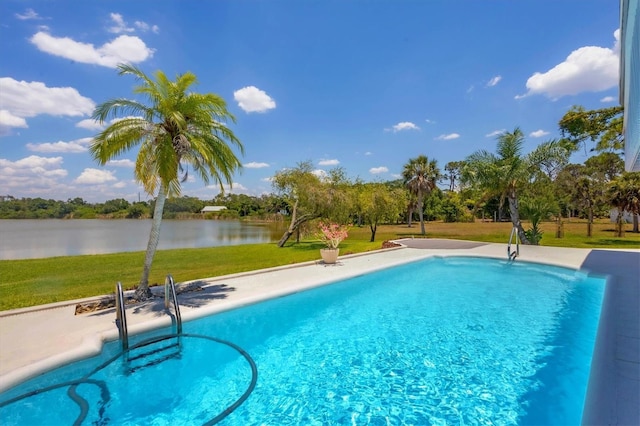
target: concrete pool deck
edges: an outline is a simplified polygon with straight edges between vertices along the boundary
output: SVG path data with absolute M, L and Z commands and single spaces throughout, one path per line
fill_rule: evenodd
M 640 250 L 571 249 L 536 246 L 521 246 L 518 261 L 537 262 L 583 270 L 598 275 L 607 275 L 609 279 L 605 295 L 591 373 L 584 418 L 584 424 L 640 425 Z M 325 265 L 321 262 L 310 262 L 252 272 L 198 280 L 203 291 L 182 293 L 178 295 L 183 321 L 189 320 L 268 299 L 285 295 L 373 271 L 433 256 L 474 256 L 506 259 L 506 245 L 442 239 L 408 239 L 400 241 L 405 247 L 341 257 L 336 265 Z M 0 312 L 0 392 L 53 367 L 100 353 L 103 341 L 118 339 L 114 308 L 75 315 L 76 303 L 99 299 L 94 298 Z M 170 324 L 171 318 L 165 313 L 162 298 L 126 307 L 130 335 Z

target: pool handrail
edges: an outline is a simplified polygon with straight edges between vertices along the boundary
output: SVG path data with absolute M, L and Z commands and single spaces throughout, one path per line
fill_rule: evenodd
M 518 229 L 515 225 L 511 231 L 511 233 L 509 239 L 507 248 L 508 260 L 511 261 L 515 260 L 515 258 L 519 256 L 519 251 L 520 241 L 518 233 Z M 515 238 L 516 250 L 512 252 L 511 251 L 511 246 L 513 239 L 514 241 L 514 236 Z
M 170 301 L 173 302 L 175 314 L 176 322 L 176 334 L 182 334 L 182 322 L 180 310 L 179 305 L 177 299 L 177 295 L 173 278 L 171 274 L 167 274 L 165 281 L 165 309 L 169 309 Z
M 121 282 L 118 281 L 116 285 L 115 299 L 116 309 L 116 324 L 118 328 L 119 332 L 119 338 L 121 342 L 122 350 L 127 351 L 129 346 L 128 341 L 128 332 L 123 291 Z

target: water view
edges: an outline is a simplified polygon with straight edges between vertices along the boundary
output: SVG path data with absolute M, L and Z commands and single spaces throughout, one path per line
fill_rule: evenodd
M 42 258 L 48 257 L 112 253 L 145 250 L 152 224 L 151 220 L 97 220 L 0 220 L 0 260 Z M 163 220 L 158 249 L 193 248 L 272 242 L 280 237 L 280 231 L 276 224 L 260 224 L 235 221 L 201 220 Z

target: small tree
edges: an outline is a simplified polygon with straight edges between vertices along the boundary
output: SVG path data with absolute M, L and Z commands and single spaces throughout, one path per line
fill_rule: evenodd
M 419 214 L 421 227 L 421 234 L 424 235 L 426 234 L 424 222 L 424 198 L 430 194 L 436 187 L 437 182 L 440 178 L 440 171 L 438 168 L 436 160 L 430 160 L 426 155 L 421 155 L 410 160 L 405 165 L 402 174 L 405 184 L 411 193 L 415 194 L 417 199 L 417 206 Z
M 500 206 L 506 198 L 508 202 L 512 225 L 517 229 L 518 235 L 523 244 L 530 244 L 520 221 L 518 198 L 518 192 L 528 180 L 530 176 L 529 164 L 522 155 L 522 147 L 524 143 L 524 134 L 519 128 L 515 128 L 513 132 L 504 132 L 498 137 L 497 150 L 497 155 L 481 150 L 474 153 L 467 157 L 465 166 L 463 170 L 463 180 L 468 183 L 482 190 L 484 202 L 493 196 L 500 196 Z
M 612 182 L 609 187 L 607 192 L 607 196 L 612 206 L 616 207 L 618 211 L 616 231 L 618 237 L 624 237 L 624 223 L 623 219 L 625 211 L 631 213 L 633 217 L 633 232 L 638 232 L 638 216 L 640 213 L 640 172 L 629 172 L 623 174 Z
M 369 225 L 371 233 L 370 241 L 374 243 L 378 225 L 383 223 L 394 222 L 404 209 L 406 205 L 406 201 L 405 192 L 397 188 L 392 188 L 380 183 L 363 184 L 359 196 L 359 205 L 365 222 Z

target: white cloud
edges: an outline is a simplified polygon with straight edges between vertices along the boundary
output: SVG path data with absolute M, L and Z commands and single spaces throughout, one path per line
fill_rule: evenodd
M 425 123 L 426 122 L 430 124 L 434 124 L 437 122 L 433 121 L 435 120 L 425 119 Z
M 369 156 L 373 155 L 373 153 L 369 151 L 368 151 L 364 153 L 365 156 Z
M 30 41 L 40 50 L 47 53 L 82 63 L 94 64 L 111 68 L 115 68 L 119 63 L 129 63 L 133 64 L 142 62 L 153 56 L 154 49 L 148 48 L 144 42 L 136 36 L 122 35 L 105 44 L 97 48 L 92 44 L 79 42 L 67 37 L 55 37 L 46 32 L 40 31 L 31 37 Z
M 110 16 L 113 26 L 109 27 L 107 30 L 112 33 L 116 34 L 125 33 L 133 33 L 137 29 L 144 32 L 151 31 L 155 33 L 159 33 L 159 27 L 156 25 L 150 25 L 143 21 L 134 21 L 134 27 L 129 26 L 129 25 L 124 19 L 121 14 L 115 13 L 111 13 Z
M 321 179 L 325 179 L 328 175 L 328 174 L 325 170 L 319 169 L 317 169 L 310 172 Z
M 28 127 L 25 119 L 21 117 L 15 116 L 8 111 L 3 109 L 0 112 L 0 135 L 7 134 L 10 128 L 26 128 Z
M 276 102 L 265 92 L 253 86 L 248 86 L 234 92 L 234 98 L 238 103 L 239 107 L 248 113 L 255 112 L 265 112 L 276 107 Z
M 83 172 L 74 180 L 74 183 L 83 184 L 92 184 L 90 185 L 102 184 L 113 181 L 117 180 L 112 171 L 105 170 L 92 168 L 85 168 Z
M 545 131 L 541 129 L 538 130 L 530 133 L 529 136 L 536 138 L 542 137 L 547 135 L 550 133 L 547 131 Z
M 65 177 L 68 173 L 65 169 L 61 168 L 63 161 L 63 157 L 42 157 L 33 155 L 16 161 L 12 161 L 0 158 L 0 177 L 4 190 L 10 193 L 17 191 L 22 191 L 26 188 L 36 193 L 47 191 L 59 185 L 58 179 Z
M 321 160 L 317 163 L 321 166 L 335 166 L 339 164 L 340 163 L 339 160 L 335 159 L 323 159 L 325 160 Z
M 9 111 L 11 115 L 19 117 L 33 117 L 40 114 L 46 114 L 54 116 L 84 116 L 92 113 L 96 105 L 91 99 L 81 96 L 76 89 L 69 87 L 47 87 L 43 82 L 32 82 L 18 81 L 8 77 L 1 77 L 0 82 L 0 109 Z
M 603 103 L 608 103 L 616 101 L 616 98 L 613 96 L 606 96 L 599 101 Z
M 105 127 L 102 125 L 97 121 L 93 119 L 84 119 L 77 123 L 76 123 L 75 127 L 82 128 L 89 130 L 96 131 L 101 130 Z
M 30 143 L 26 144 L 27 149 L 34 152 L 49 153 L 77 153 L 86 152 L 88 149 L 87 145 L 91 144 L 92 138 L 84 138 L 68 142 L 59 141 L 54 143 L 42 143 L 38 144 Z
M 408 130 L 421 130 L 418 126 L 411 122 L 400 122 L 394 125 L 393 125 L 391 130 L 395 133 L 396 132 Z M 384 130 L 389 131 L 389 128 Z
M 500 135 L 506 132 L 506 129 L 499 129 L 485 135 L 485 137 L 495 137 Z
M 144 32 L 151 31 L 154 33 L 159 33 L 159 27 L 156 25 L 150 25 L 142 21 L 135 21 L 134 25 L 140 30 Z
M 229 192 L 239 193 L 242 192 L 247 192 L 248 190 L 248 188 L 243 185 L 242 184 L 237 182 L 233 182 L 231 187 L 229 188 Z
M 253 169 L 264 168 L 269 167 L 271 166 L 267 163 L 261 162 L 251 162 L 249 163 L 243 164 L 243 167 Z
M 452 133 L 450 134 L 443 134 L 435 138 L 435 140 L 451 140 L 456 139 L 460 137 L 460 135 L 456 133 Z
M 487 87 L 491 87 L 495 86 L 501 81 L 502 77 L 499 75 L 494 77 L 487 83 Z
M 134 168 L 136 163 L 131 160 L 127 159 L 123 159 L 121 160 L 111 160 L 107 162 L 107 165 L 117 167 Z
M 110 17 L 113 22 L 113 26 L 107 29 L 109 32 L 117 34 L 129 32 L 133 32 L 136 30 L 132 27 L 128 27 L 121 14 L 115 13 L 110 13 Z
M 20 20 L 37 20 L 42 19 L 33 9 L 29 8 L 27 8 L 23 14 L 15 13 L 15 17 Z
M 614 87 L 618 84 L 619 72 L 619 42 L 620 32 L 616 29 L 614 36 L 616 40 L 614 48 L 609 48 L 593 46 L 587 46 L 576 49 L 561 63 L 544 73 L 536 72 L 526 81 L 527 93 L 516 96 L 516 99 L 535 94 L 542 94 L 555 100 L 564 96 L 578 94 L 584 92 L 598 92 Z
M 9 168 L 15 170 L 32 170 L 36 169 L 39 170 L 43 169 L 50 170 L 56 170 L 55 168 L 59 167 L 63 162 L 63 157 L 42 157 L 33 155 L 14 162 L 0 158 L 0 168 L 4 169 Z
M 388 172 L 388 168 L 384 166 L 379 166 L 381 167 L 376 167 L 369 169 L 369 172 L 372 174 L 377 174 L 386 173 Z

